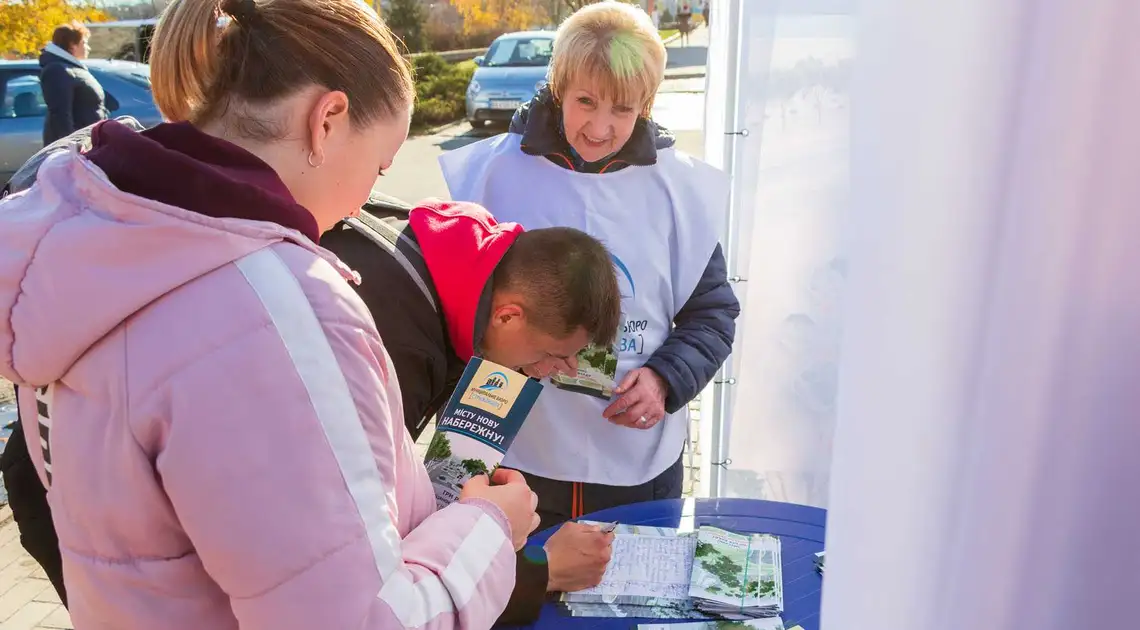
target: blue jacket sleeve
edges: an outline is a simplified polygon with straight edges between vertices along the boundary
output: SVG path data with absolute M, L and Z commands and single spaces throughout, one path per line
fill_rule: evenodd
M 60 137 L 69 135 L 76 130 L 73 113 L 74 80 L 63 65 L 57 63 L 46 66 L 41 73 L 41 86 L 43 97 L 49 111 L 49 116 L 55 120 L 60 127 L 56 130 Z
M 668 388 L 665 404 L 667 413 L 674 413 L 696 398 L 713 377 L 730 354 L 736 331 L 736 319 L 740 312 L 740 305 L 727 278 L 727 266 L 721 247 L 718 243 L 694 292 L 674 318 L 674 329 L 664 343 L 650 358 L 645 365 L 662 377 Z

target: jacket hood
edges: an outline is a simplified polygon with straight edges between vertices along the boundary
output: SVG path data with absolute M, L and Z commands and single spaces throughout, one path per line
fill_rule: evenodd
M 474 356 L 484 322 L 480 322 L 480 313 L 489 309 L 483 308 L 490 298 L 490 281 L 497 266 L 523 229 L 518 223 L 498 223 L 487 210 L 477 204 L 429 200 L 410 211 L 408 222 L 419 245 L 440 301 L 450 340 L 455 353 L 466 363 Z
M 237 218 L 212 216 L 122 190 L 93 161 L 73 148 L 49 156 L 39 169 L 37 185 L 0 202 L 0 229 L 6 245 L 0 251 L 0 375 L 19 384 L 39 387 L 59 380 L 88 349 L 129 317 L 167 293 L 211 271 L 276 242 L 290 240 L 330 260 L 347 278 L 352 274 L 337 261 L 296 230 L 277 223 Z M 163 180 L 220 186 L 226 178 L 182 180 L 193 171 L 185 168 L 165 172 Z M 220 209 L 229 190 L 213 188 Z M 138 159 L 153 159 L 147 153 Z
M 622 148 L 615 154 L 595 163 L 587 163 L 578 158 L 566 139 L 561 124 L 562 118 L 561 109 L 555 100 L 548 84 L 540 90 L 531 101 L 517 110 L 509 127 L 509 132 L 521 135 L 521 149 L 525 154 L 547 157 L 559 165 L 575 170 L 587 172 L 613 172 L 625 166 L 647 166 L 657 163 L 657 152 L 675 146 L 675 137 L 670 131 L 651 120 L 643 117 L 638 119 L 630 138 Z

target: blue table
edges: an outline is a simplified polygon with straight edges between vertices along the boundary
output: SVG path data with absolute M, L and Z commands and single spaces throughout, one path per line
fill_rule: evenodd
M 683 519 L 692 519 L 693 526 L 710 525 L 741 533 L 767 533 L 776 535 L 782 540 L 785 610 L 783 617 L 786 627 L 800 625 L 806 630 L 819 630 L 819 614 L 821 602 L 821 577 L 815 569 L 814 554 L 823 550 L 826 514 L 824 510 L 800 505 L 745 499 L 698 499 L 658 501 L 620 507 L 587 515 L 583 520 L 666 527 L 678 527 Z M 627 618 L 572 618 L 559 613 L 553 604 L 546 604 L 540 618 L 532 627 L 537 630 L 571 629 L 576 630 L 627 630 L 639 623 L 670 623 L 663 620 L 642 620 Z M 529 545 L 542 545 L 554 531 L 548 530 L 532 536 Z

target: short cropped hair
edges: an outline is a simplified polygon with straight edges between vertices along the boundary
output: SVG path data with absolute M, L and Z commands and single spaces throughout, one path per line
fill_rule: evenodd
M 574 228 L 555 227 L 525 231 L 520 234 L 497 266 L 493 278 L 493 288 L 521 294 L 528 321 L 539 330 L 560 339 L 570 336 L 579 328 L 584 328 L 592 344 L 608 346 L 614 342 L 621 319 L 621 298 L 614 265 L 608 250 L 600 241 Z
M 90 36 L 90 30 L 78 21 L 72 22 L 59 26 L 54 30 L 51 41 L 55 45 L 65 50 L 69 50 L 73 47 L 80 44 Z
M 643 116 L 648 117 L 658 88 L 663 80 L 666 61 L 666 49 L 649 15 L 636 6 L 614 1 L 606 1 L 587 6 L 575 12 L 560 25 L 556 35 L 548 78 L 554 98 L 560 102 L 566 90 L 577 81 L 593 82 L 602 91 L 601 96 L 635 108 Z

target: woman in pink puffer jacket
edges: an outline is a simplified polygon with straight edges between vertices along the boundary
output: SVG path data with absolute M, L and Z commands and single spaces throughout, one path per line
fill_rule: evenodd
M 95 127 L 90 151 L 56 154 L 43 163 L 36 186 L 0 204 L 0 375 L 16 382 L 33 458 L 49 490 L 74 623 L 81 630 L 489 627 L 505 606 L 514 584 L 515 553 L 536 523 L 533 495 L 517 473 L 472 480 L 458 502 L 436 513 L 432 488 L 403 426 L 398 383 L 369 314 L 349 285 L 355 274 L 315 244 L 322 232 L 365 201 L 377 173 L 390 165 L 407 134 L 414 85 L 392 37 L 369 7 L 354 0 L 207 0 L 173 0 L 153 40 L 152 77 L 155 99 L 170 122 L 138 134 L 111 120 Z

